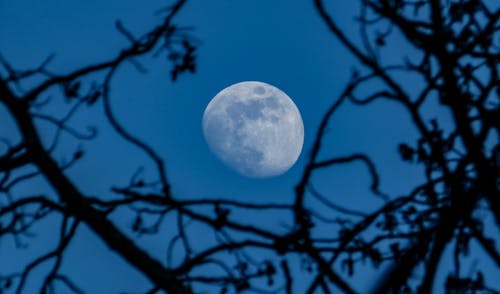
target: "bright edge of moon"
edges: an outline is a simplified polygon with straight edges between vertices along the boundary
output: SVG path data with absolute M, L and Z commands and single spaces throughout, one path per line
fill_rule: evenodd
M 301 152 L 304 138 L 304 126 L 299 110 L 289 96 L 279 89 L 266 83 L 254 81 L 247 81 L 234 84 L 222 90 L 213 98 L 205 109 L 202 121 L 203 133 L 210 149 L 223 163 L 243 176 L 254 178 L 263 178 L 281 175 L 290 169 L 297 160 Z

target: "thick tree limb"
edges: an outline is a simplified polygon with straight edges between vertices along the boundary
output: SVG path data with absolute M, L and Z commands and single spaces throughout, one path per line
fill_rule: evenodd
M 173 271 L 166 268 L 147 253 L 136 245 L 122 233 L 107 219 L 106 214 L 92 207 L 89 202 L 74 185 L 63 173 L 54 160 L 47 154 L 42 145 L 39 137 L 28 111 L 26 102 L 15 97 L 6 86 L 3 81 L 0 81 L 0 101 L 4 103 L 15 119 L 26 144 L 27 151 L 33 158 L 34 162 L 57 193 L 62 201 L 67 205 L 69 212 L 79 220 L 86 224 L 92 230 L 107 244 L 109 248 L 117 252 L 122 257 L 146 275 L 152 282 L 170 293 L 191 293 L 181 282 Z

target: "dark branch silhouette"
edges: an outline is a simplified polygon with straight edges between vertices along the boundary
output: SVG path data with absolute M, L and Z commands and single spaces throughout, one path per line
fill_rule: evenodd
M 293 188 L 296 196 L 288 203 L 256 203 L 202 196 L 186 201 L 171 191 L 164 159 L 147 143 L 126 129 L 112 110 L 113 80 L 124 64 L 131 63 L 139 72 L 147 74 L 147 68 L 141 62 L 141 57 L 162 55 L 171 62 L 171 81 L 196 72 L 197 39 L 174 21 L 188 1 L 178 0 L 174 5 L 162 10 L 163 22 L 141 35 L 135 35 L 119 20 L 115 28 L 130 44 L 108 60 L 87 65 L 65 74 L 54 73 L 50 68 L 53 54 L 29 70 L 19 70 L 0 54 L 0 103 L 14 123 L 19 137 L 14 140 L 6 134 L 0 134 L 0 240 L 10 238 L 20 250 L 37 239 L 31 234 L 47 216 L 57 216 L 58 241 L 54 248 L 24 265 L 20 272 L 0 273 L 0 293 L 23 293 L 35 270 L 43 269 L 39 293 L 86 293 L 85 285 L 77 285 L 62 266 L 67 249 L 84 225 L 112 251 L 149 279 L 151 287 L 143 293 L 239 293 L 247 290 L 259 293 L 357 293 L 363 290 L 350 277 L 365 274 L 367 267 L 378 272 L 371 293 L 431 293 L 436 290 L 443 293 L 499 293 L 491 274 L 476 269 L 468 273 L 462 270 L 466 256 L 489 260 L 500 270 L 499 228 L 500 222 L 500 65 L 500 7 L 485 1 L 405 0 L 359 0 L 359 14 L 355 19 L 361 39 L 350 38 L 320 0 L 312 1 L 326 28 L 360 63 L 348 82 L 322 116 L 300 180 Z M 379 173 L 381 163 L 354 149 L 351 154 L 331 155 L 324 142 L 330 121 L 346 103 L 361 108 L 380 102 L 397 104 L 419 133 L 394 147 L 403 163 L 422 169 L 424 177 L 408 187 L 403 195 L 392 195 L 382 190 L 381 182 L 399 181 Z M 71 123 L 84 107 L 101 108 L 107 123 L 122 140 L 145 153 L 156 173 L 145 177 L 140 161 L 128 184 L 109 183 L 112 195 L 88 195 L 78 188 L 78 181 L 67 176 L 67 170 L 85 160 L 85 150 L 79 147 L 71 152 L 70 160 L 58 160 L 57 152 L 66 139 L 92 143 L 100 127 L 83 130 Z M 380 205 L 371 211 L 359 211 L 337 204 L 325 190 L 316 188 L 313 175 L 348 166 L 361 167 L 370 177 L 366 197 L 380 200 Z M 170 230 L 165 260 L 158 260 L 140 247 L 140 236 L 163 234 L 162 225 Z M 396 37 L 414 50 L 402 55 L 399 64 L 386 64 L 381 55 Z M 261 217 L 279 214 L 291 217 L 286 225 L 269 222 L 266 226 L 256 225 L 252 219 L 240 219 L 240 211 Z M 131 224 L 127 233 L 112 221 L 111 215 L 121 208 L 127 208 Z M 452 119 L 451 124 L 427 113 L 430 102 L 449 113 Z M 36 192 L 26 196 L 25 187 L 39 179 L 50 186 L 49 192 Z M 50 99 L 58 99 L 71 105 L 66 112 L 56 116 L 50 110 Z M 194 236 L 201 231 L 213 233 L 214 238 L 203 244 L 194 243 Z M 440 266 L 448 248 L 452 250 L 453 268 Z M 26 90 L 20 84 L 35 75 L 42 81 Z M 38 128 L 41 123 L 54 129 L 52 137 L 44 138 Z M 440 271 L 446 271 L 446 280 L 438 283 L 436 279 Z M 59 96 L 46 98 L 52 89 L 60 89 Z M 412 80 L 424 81 L 416 90 Z

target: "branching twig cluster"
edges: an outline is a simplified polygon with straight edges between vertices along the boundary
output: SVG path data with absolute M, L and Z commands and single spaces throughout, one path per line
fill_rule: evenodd
M 1 139 L 0 170 L 0 239 L 12 236 L 16 246 L 22 248 L 35 241 L 33 233 L 42 218 L 55 215 L 60 225 L 57 246 L 52 250 L 30 262 L 20 272 L 0 273 L 0 291 L 22 293 L 34 270 L 42 265 L 46 268 L 39 292 L 85 293 L 85 285 L 77 285 L 61 267 L 66 250 L 81 226 L 87 226 L 110 248 L 150 280 L 151 286 L 145 293 L 194 293 L 209 288 L 220 294 L 247 291 L 262 293 L 295 293 L 299 287 L 309 293 L 357 292 L 359 287 L 350 283 L 349 277 L 357 274 L 367 261 L 375 269 L 388 264 L 373 293 L 400 292 L 431 293 L 440 261 L 448 248 L 453 248 L 454 267 L 441 287 L 452 293 L 496 293 L 482 271 L 466 273 L 462 269 L 464 258 L 469 255 L 472 242 L 476 242 L 493 262 L 500 268 L 500 250 L 480 213 L 490 213 L 500 225 L 500 119 L 500 84 L 498 78 L 500 54 L 500 7 L 493 8 L 478 0 L 448 1 L 360 0 L 360 13 L 357 19 L 361 29 L 361 45 L 350 39 L 329 14 L 322 0 L 314 0 L 316 9 L 333 36 L 356 57 L 363 69 L 354 72 L 348 84 L 323 116 L 300 181 L 295 187 L 295 196 L 292 202 L 259 204 L 205 197 L 195 200 L 183 200 L 172 194 L 163 160 L 152 147 L 129 132 L 120 124 L 111 108 L 112 80 L 123 63 L 130 62 L 141 72 L 147 71 L 139 59 L 146 54 L 165 55 L 173 65 L 170 77 L 175 81 L 183 72 L 195 72 L 196 41 L 186 30 L 174 24 L 173 19 L 187 1 L 180 0 L 161 13 L 166 13 L 162 24 L 141 36 L 135 36 L 119 21 L 115 27 L 131 44 L 109 61 L 89 65 L 66 74 L 55 74 L 49 68 L 52 56 L 33 69 L 19 71 L 1 56 L 0 102 L 18 126 L 20 140 L 13 142 L 7 137 Z M 383 175 L 378 173 L 376 163 L 365 153 L 319 158 L 325 152 L 323 142 L 329 122 L 345 103 L 367 108 L 380 99 L 399 104 L 409 116 L 419 135 L 395 147 L 403 161 L 422 168 L 426 177 L 403 195 L 389 195 L 380 189 Z M 84 105 L 103 108 L 107 121 L 121 138 L 147 154 L 156 170 L 154 178 L 146 177 L 140 167 L 126 185 L 111 184 L 113 196 L 85 195 L 65 172 L 85 156 L 83 148 L 74 149 L 69 160 L 60 161 L 56 151 L 67 134 L 77 141 L 92 141 L 98 133 L 96 128 L 82 131 L 72 125 L 72 118 L 78 115 Z M 382 205 L 372 212 L 354 210 L 335 203 L 326 192 L 315 188 L 313 176 L 317 171 L 352 164 L 362 164 L 370 176 L 369 197 L 379 197 Z M 170 234 L 163 261 L 156 259 L 136 245 L 142 235 Z M 384 64 L 383 51 L 397 36 L 412 46 L 414 51 L 398 64 Z M 71 106 L 60 118 L 44 112 L 51 104 L 45 97 L 52 89 L 60 89 L 61 99 Z M 281 215 L 290 217 L 288 224 L 260 226 L 251 220 L 238 218 L 241 212 L 257 216 Z M 118 209 L 130 212 L 130 231 L 138 237 L 131 240 L 110 218 Z M 38 179 L 51 186 L 47 193 L 24 195 L 17 188 Z M 427 116 L 425 109 L 430 102 L 452 113 L 452 124 Z M 55 130 L 51 139 L 42 138 L 37 128 L 40 123 L 48 124 Z M 43 82 L 25 91 L 24 79 L 35 75 L 43 76 Z M 410 90 L 404 76 L 426 81 L 418 91 Z M 379 90 L 371 90 L 368 85 L 376 80 L 380 85 Z M 200 231 L 207 238 L 204 242 L 196 241 Z M 319 206 L 309 205 L 314 199 Z

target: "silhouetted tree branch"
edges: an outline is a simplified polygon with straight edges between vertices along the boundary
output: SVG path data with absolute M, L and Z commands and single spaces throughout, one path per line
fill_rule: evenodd
M 425 166 L 428 183 L 424 196 L 433 202 L 427 210 L 433 209 L 433 213 L 418 221 L 432 220 L 429 225 L 424 225 L 420 230 L 430 226 L 429 234 L 410 242 L 409 249 L 385 276 L 375 292 L 384 293 L 390 290 L 397 292 L 408 288 L 409 278 L 419 264 L 424 263 L 424 275 L 417 292 L 431 293 L 438 266 L 446 246 L 453 242 L 470 242 L 470 236 L 464 241 L 455 233 L 460 228 L 467 227 L 479 202 L 483 199 L 487 200 L 494 216 L 499 224 L 498 201 L 498 167 L 493 164 L 492 150 L 498 146 L 498 129 L 487 120 L 488 112 L 498 113 L 498 93 L 492 92 L 498 85 L 498 66 L 494 57 L 499 46 L 493 42 L 494 36 L 498 36 L 498 20 L 500 8 L 492 11 L 482 1 L 361 1 L 362 15 L 360 21 L 363 33 L 383 21 L 388 21 L 392 31 L 397 30 L 423 57 L 420 63 L 415 64 L 408 59 L 403 67 L 386 70 L 372 48 L 384 46 L 390 34 L 378 34 L 373 46 L 365 32 L 364 39 L 366 54 L 348 38 L 329 15 L 321 0 L 314 2 L 320 15 L 336 38 L 366 67 L 376 73 L 388 89 L 376 92 L 363 99 L 356 98 L 352 100 L 355 104 L 366 105 L 382 98 L 387 98 L 401 103 L 410 114 L 421 135 L 417 149 L 402 143 L 399 149 L 403 160 L 420 163 Z M 424 102 L 438 97 L 440 106 L 449 110 L 454 120 L 449 137 L 444 136 L 444 128 L 434 119 L 430 121 L 431 128 L 427 127 L 421 110 Z M 393 69 L 407 71 L 423 77 L 427 85 L 414 100 L 390 74 Z M 472 283 L 459 291 L 479 289 L 477 284 Z M 447 291 L 458 290 L 453 283 L 446 283 Z M 461 280 L 460 272 L 456 271 L 452 276 L 455 282 Z M 455 260 L 459 260 L 458 256 L 466 254 L 461 250 L 455 250 Z M 497 251 L 485 244 L 494 258 Z M 465 148 L 457 152 L 458 139 Z M 490 134 L 495 137 L 493 143 L 485 140 Z M 480 125 L 478 132 L 474 129 L 473 123 Z M 451 159 L 451 153 L 458 154 L 458 158 Z M 439 183 L 433 182 L 438 175 L 441 179 Z M 471 53 L 475 50 L 482 51 L 480 55 Z M 372 13 L 371 18 L 367 17 L 367 10 Z M 419 209 L 413 208 L 414 213 L 420 213 Z
M 0 102 L 16 125 L 18 137 L 14 141 L 6 135 L 0 139 L 0 240 L 10 235 L 19 249 L 36 239 L 31 234 L 48 215 L 57 220 L 57 244 L 51 250 L 27 263 L 21 272 L 0 273 L 0 292 L 23 293 L 35 269 L 44 268 L 38 292 L 85 293 L 85 286 L 76 284 L 62 266 L 68 246 L 75 241 L 81 227 L 86 226 L 114 252 L 149 279 L 151 286 L 143 293 L 201 293 L 239 293 L 244 291 L 280 293 L 358 293 L 360 288 L 351 278 L 363 275 L 368 267 L 379 274 L 371 293 L 430 293 L 436 290 L 448 293 L 499 293 L 489 285 L 495 282 L 480 270 L 464 274 L 463 258 L 471 254 L 471 244 L 479 245 L 478 258 L 491 260 L 499 268 L 498 226 L 500 222 L 500 85 L 498 77 L 500 54 L 500 8 L 479 0 L 450 1 L 438 0 L 358 0 L 360 11 L 356 21 L 360 28 L 360 39 L 349 36 L 333 18 L 322 0 L 312 1 L 327 29 L 359 62 L 360 69 L 354 70 L 347 84 L 322 116 L 301 177 L 294 189 L 294 198 L 288 203 L 255 203 L 199 195 L 197 199 L 183 199 L 171 191 L 163 158 L 146 142 L 127 130 L 111 106 L 115 86 L 111 83 L 126 62 L 142 73 L 148 72 L 140 60 L 145 55 L 164 56 L 171 64 L 171 80 L 175 81 L 183 74 L 196 72 L 196 39 L 173 21 L 187 1 L 179 0 L 165 10 L 162 23 L 142 35 L 136 35 L 118 20 L 115 28 L 130 44 L 113 57 L 99 63 L 89 64 L 65 74 L 54 73 L 50 68 L 51 55 L 30 70 L 19 70 L 0 54 Z M 400 180 L 383 176 L 379 162 L 359 150 L 340 156 L 326 149 L 324 142 L 330 121 L 345 104 L 368 108 L 381 101 L 398 104 L 419 133 L 394 147 L 402 162 L 421 169 L 425 175 L 399 196 L 382 191 L 381 183 Z M 140 166 L 125 184 L 109 183 L 112 195 L 91 195 L 80 189 L 78 181 L 69 177 L 67 171 L 84 160 L 86 152 L 81 146 L 72 151 L 69 159 L 59 160 L 59 151 L 65 140 L 93 142 L 99 128 L 80 129 L 71 122 L 85 107 L 101 108 L 107 123 L 120 138 L 146 155 L 155 172 L 148 176 Z M 366 196 L 382 200 L 372 211 L 359 211 L 337 204 L 327 191 L 315 187 L 314 174 L 348 166 L 361 167 L 370 177 Z M 167 257 L 160 261 L 140 247 L 140 235 L 168 234 Z M 385 63 L 382 52 L 397 38 L 411 46 L 412 52 L 403 53 L 398 64 Z M 264 226 L 240 217 L 242 211 L 263 218 L 278 214 L 289 218 L 286 224 L 269 223 Z M 126 233 L 111 216 L 123 208 L 128 212 L 130 225 Z M 427 114 L 429 103 L 451 114 L 451 123 Z M 49 111 L 51 98 L 68 104 L 67 110 L 58 117 Z M 27 196 L 24 191 L 36 179 L 51 187 L 47 192 L 34 191 Z M 452 247 L 453 269 L 443 268 L 440 264 Z M 42 81 L 25 90 L 23 81 L 35 75 Z M 194 238 L 201 231 L 214 237 L 200 245 Z M 46 139 L 38 128 L 42 123 L 55 131 Z M 450 271 L 445 281 L 437 285 L 437 272 Z M 53 89 L 60 89 L 57 96 L 47 98 Z M 417 88 L 412 80 L 424 81 Z M 489 221 L 484 214 L 491 215 L 495 222 Z

